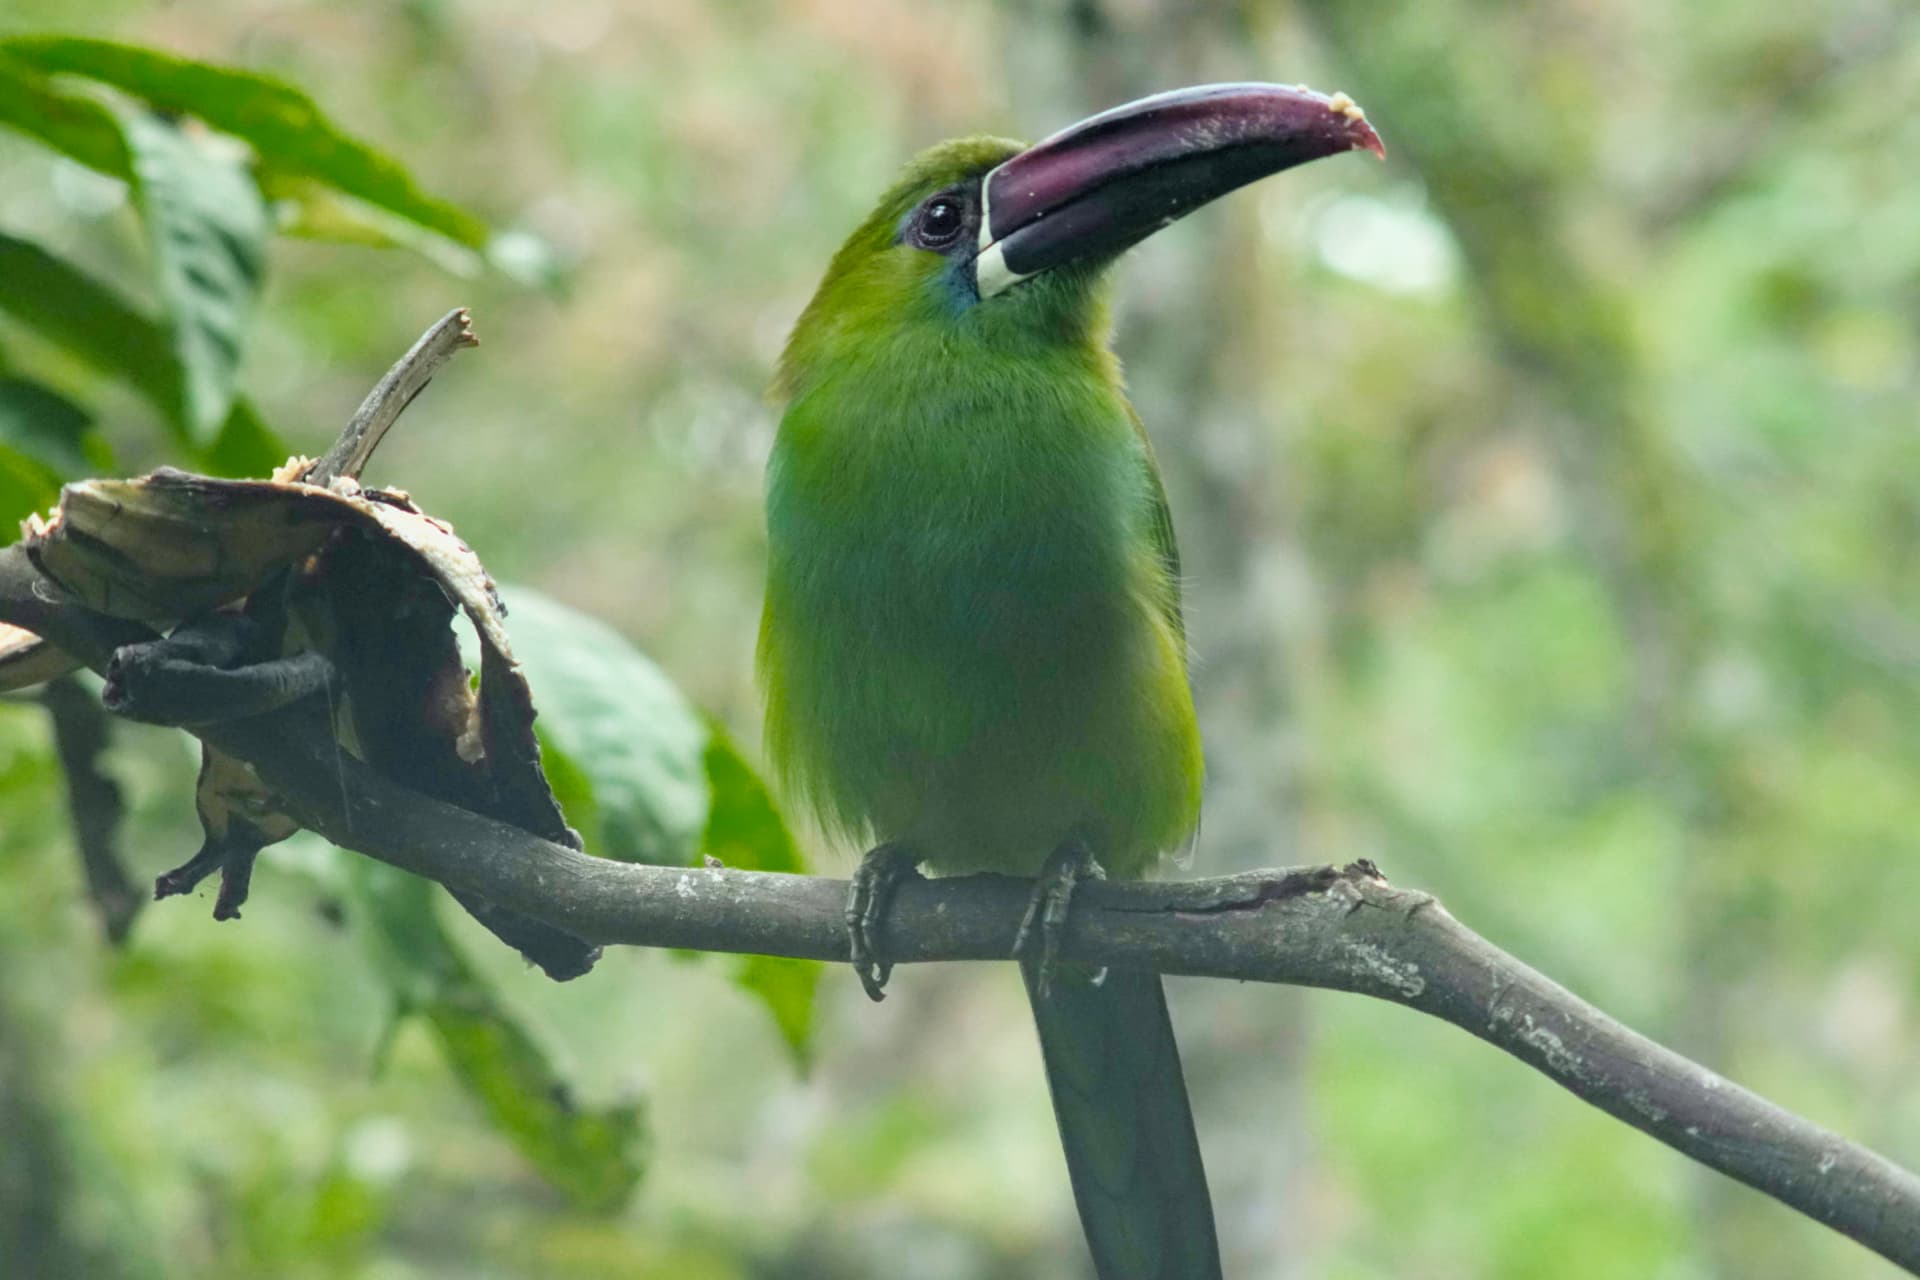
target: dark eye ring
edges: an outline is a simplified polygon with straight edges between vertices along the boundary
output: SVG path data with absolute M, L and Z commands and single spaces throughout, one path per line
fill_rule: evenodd
M 917 220 L 918 239 L 926 246 L 932 248 L 943 247 L 956 239 L 964 227 L 965 215 L 961 202 L 951 197 L 937 197 L 924 205 Z

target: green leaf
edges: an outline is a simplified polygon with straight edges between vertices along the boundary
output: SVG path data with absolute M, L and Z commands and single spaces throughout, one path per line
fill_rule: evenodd
M 805 873 L 807 865 L 768 791 L 721 726 L 701 716 L 656 665 L 610 627 L 525 587 L 503 588 L 512 643 L 533 689 L 547 777 L 570 823 L 582 832 L 589 853 L 671 866 L 710 857 L 738 869 Z M 751 955 L 738 961 L 734 981 L 764 1004 L 798 1065 L 804 1070 L 810 1054 L 815 994 L 821 970 L 818 962 Z
M 132 168 L 118 123 L 107 109 L 92 99 L 60 92 L 42 72 L 0 51 L 0 124 L 34 138 L 84 165 L 123 180 L 132 181 Z
M 587 849 L 600 848 L 604 842 L 597 802 L 594 796 L 591 779 L 583 768 L 536 725 L 536 737 L 539 743 L 541 764 L 554 797 L 566 820 L 581 836 Z
M 234 402 L 241 359 L 264 274 L 270 223 L 264 202 L 241 157 L 204 134 L 197 136 L 142 109 L 131 108 L 118 112 L 133 159 L 136 195 L 147 231 L 160 299 L 168 312 L 171 344 L 182 372 L 184 418 L 191 444 L 206 445 L 217 435 Z
M 734 982 L 763 1003 L 792 1054 L 797 1069 L 804 1073 L 811 1064 L 811 1055 L 816 993 L 823 967 L 819 961 L 751 954 L 744 958 L 734 975 Z
M 469 248 L 434 231 L 307 176 L 281 171 L 268 163 L 259 172 L 263 192 L 272 207 L 277 229 L 283 236 L 416 252 L 453 274 L 472 275 L 479 269 L 479 257 Z M 487 256 L 491 261 L 503 238 L 497 236 L 489 245 Z
M 258 415 L 248 400 L 242 398 L 235 401 L 219 433 L 210 445 L 198 452 L 197 463 L 203 473 L 219 477 L 242 478 L 266 477 L 287 460 L 292 450 Z
M 0 544 L 14 540 L 17 522 L 34 512 L 45 512 L 57 503 L 62 481 L 92 473 L 111 460 L 111 452 L 91 430 L 92 416 L 88 411 L 41 384 L 23 378 L 0 376 Z
M 712 723 L 705 758 L 711 801 L 702 847 L 702 853 L 735 868 L 805 874 L 807 865 L 766 787 L 719 725 Z
M 543 1052 L 516 1021 L 504 1013 L 485 990 L 470 984 L 451 988 L 422 1009 L 465 1087 L 483 1105 L 492 1121 L 545 1178 L 587 1211 L 612 1212 L 624 1206 L 643 1173 L 647 1136 L 641 1107 L 635 1102 L 581 1110 Z
M 502 590 L 514 652 L 531 682 L 543 737 L 575 765 L 590 787 L 598 815 L 599 843 L 589 843 L 588 852 L 621 860 L 667 865 L 684 865 L 697 858 L 710 815 L 705 759 L 710 733 L 703 718 L 655 664 L 610 627 L 525 587 Z
M 168 422 L 184 431 L 182 379 L 165 329 L 107 286 L 36 245 L 0 232 L 0 309 L 103 374 L 123 380 L 164 415 Z M 289 451 L 245 399 L 235 401 L 219 434 L 198 458 L 215 475 L 265 475 L 286 458 Z
M 180 372 L 164 329 L 109 287 L 34 244 L 0 233 L 0 306 L 30 328 L 102 372 L 124 380 L 175 423 L 183 422 Z
M 142 99 L 163 112 L 195 115 L 211 126 L 249 142 L 260 156 L 264 187 L 299 177 L 316 179 L 471 250 L 484 249 L 490 236 L 484 223 L 456 205 L 423 193 L 400 162 L 343 132 L 326 117 L 306 94 L 280 80 L 246 71 L 193 61 L 130 45 L 76 37 L 36 36 L 0 40 L 0 50 L 47 72 L 63 72 L 99 80 Z
M 11 543 L 18 535 L 17 523 L 33 512 L 46 512 L 58 502 L 61 481 L 52 470 L 36 459 L 0 443 L 0 544 Z
M 37 461 L 62 479 L 85 475 L 93 469 L 93 460 L 88 453 L 85 440 L 92 423 L 91 413 L 43 385 L 22 378 L 0 377 L 0 444 Z
M 805 874 L 808 866 L 762 779 L 754 772 L 721 726 L 712 722 L 704 760 L 711 798 L 707 824 L 702 841 L 702 854 L 739 869 Z M 802 1073 L 810 1066 L 815 1002 L 822 966 L 818 961 L 754 955 L 740 961 L 733 980 L 764 1004 Z
M 418 1015 L 431 1027 L 457 1078 L 493 1124 L 540 1173 L 582 1209 L 613 1212 L 626 1203 L 644 1170 L 648 1138 L 641 1104 L 631 1101 L 600 1108 L 581 1108 L 544 1050 L 460 952 L 434 911 L 434 885 L 367 859 L 354 858 L 350 870 L 355 899 L 374 926 L 371 940 L 404 1015 Z

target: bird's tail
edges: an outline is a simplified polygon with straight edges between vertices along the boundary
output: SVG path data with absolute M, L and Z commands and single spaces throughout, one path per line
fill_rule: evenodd
M 1080 1216 L 1100 1280 L 1220 1280 L 1221 1270 L 1210 1199 L 1181 1066 L 1159 975 L 1111 970 L 1097 983 L 1083 970 L 1067 967 L 1055 973 L 1048 992 L 1041 993 L 1034 964 L 1021 962 L 1039 1033 L 1046 1074 Z

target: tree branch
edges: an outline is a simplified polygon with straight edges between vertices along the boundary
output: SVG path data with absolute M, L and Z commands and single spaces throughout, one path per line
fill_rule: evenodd
M 434 375 L 460 348 L 479 345 L 472 330 L 470 312 L 463 307 L 448 313 L 422 335 L 370 391 L 334 445 L 303 478 L 309 483 L 323 486 L 338 475 L 357 478 L 390 427 L 429 383 Z
M 1366 865 L 1275 870 L 1185 883 L 1089 882 L 1079 892 L 1061 955 L 1070 961 L 1183 975 L 1291 984 L 1367 994 L 1446 1020 L 1528 1064 L 1577 1096 L 1700 1162 L 1750 1185 L 1920 1275 L 1920 1178 L 1635 1033 L 1472 932 L 1427 895 L 1390 886 Z M 298 705 L 272 714 L 195 730 L 209 743 L 254 765 L 303 823 L 337 844 L 535 917 L 593 942 L 846 961 L 845 881 L 770 873 L 635 865 L 595 858 L 399 786 L 335 750 L 324 715 Z M 903 883 L 888 919 L 890 956 L 900 963 L 1006 959 L 1031 886 L 1015 878 L 978 876 Z
M 1392 887 L 1368 864 L 1274 870 L 1187 883 L 1085 883 L 1061 955 L 1090 965 L 1318 987 L 1370 995 L 1446 1020 L 1527 1063 L 1571 1092 L 1698 1161 L 1746 1183 L 1920 1275 L 1920 1178 L 1638 1035 L 1465 928 L 1429 896 Z M 636 865 L 598 859 L 408 788 L 339 749 L 326 712 L 310 699 L 259 715 L 193 727 L 203 742 L 252 766 L 294 819 L 339 845 L 552 925 L 586 941 L 846 961 L 845 881 L 780 874 Z M 979 876 L 902 884 L 888 919 L 889 956 L 900 963 L 1007 959 L 1031 886 L 1024 880 Z M 72 601 L 15 545 L 0 549 L 0 620 L 35 631 L 102 673 L 119 647 L 155 638 L 145 625 L 104 617 Z M 348 474 L 382 428 L 458 345 L 465 326 L 448 317 L 390 374 L 362 412 L 370 432 L 328 456 Z
M 109 943 L 123 943 L 145 899 L 136 891 L 119 855 L 119 833 L 126 806 L 118 784 L 101 769 L 101 759 L 108 747 L 112 720 L 97 698 L 76 679 L 66 674 L 46 684 L 39 696 L 52 721 L 55 745 L 66 783 L 74 837 L 93 905 Z

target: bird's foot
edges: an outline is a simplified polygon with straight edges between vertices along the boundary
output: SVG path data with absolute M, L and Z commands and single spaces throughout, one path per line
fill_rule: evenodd
M 1043 999 L 1050 993 L 1059 944 L 1069 917 L 1071 900 L 1081 878 L 1104 879 L 1105 873 L 1087 844 L 1077 836 L 1061 844 L 1049 857 L 1040 874 L 1015 938 L 1013 950 L 1016 956 L 1027 956 L 1033 949 L 1036 928 L 1039 935 L 1039 954 L 1035 965 L 1037 990 Z
M 237 919 L 249 894 L 251 878 L 259 852 L 267 841 L 253 839 L 251 833 L 236 829 L 223 839 L 208 835 L 200 851 L 186 863 L 157 877 L 154 889 L 155 900 L 191 892 L 210 875 L 218 871 L 221 879 L 213 915 L 216 920 Z
M 845 916 L 852 964 L 870 1000 L 881 1001 L 893 965 L 884 956 L 881 938 L 886 913 L 901 881 L 919 876 L 917 869 L 919 858 L 903 846 L 885 843 L 867 852 L 853 875 Z

